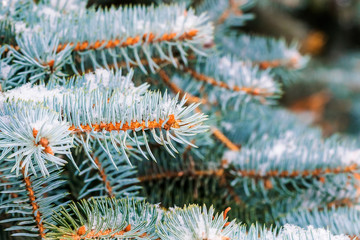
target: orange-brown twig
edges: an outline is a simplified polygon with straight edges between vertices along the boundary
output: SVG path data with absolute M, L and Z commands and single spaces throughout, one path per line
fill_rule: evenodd
M 25 185 L 25 187 L 27 191 L 31 207 L 32 207 L 32 213 L 34 214 L 34 218 L 41 238 L 45 238 L 45 234 L 44 229 L 43 222 L 41 218 L 41 214 L 39 210 L 39 206 L 36 201 L 35 194 L 32 187 L 32 183 L 30 179 L 30 177 L 25 175 L 25 168 L 22 168 L 21 171 L 22 174 L 24 179 Z
M 178 93 L 179 92 L 181 97 L 183 97 L 186 93 L 189 104 L 190 103 L 207 103 L 207 99 L 203 99 L 190 95 L 192 94 L 187 93 L 180 88 L 175 83 L 171 82 L 170 78 L 166 73 L 164 70 L 159 70 L 159 74 L 162 79 L 169 87 L 174 93 Z M 212 131 L 215 137 L 221 141 L 223 143 L 231 150 L 235 151 L 239 151 L 241 149 L 240 148 L 230 141 L 221 131 L 214 127 L 212 127 Z M 200 109 L 196 109 L 197 112 L 200 112 Z
M 281 65 L 281 61 L 279 60 L 268 60 L 270 61 L 265 61 L 257 62 L 254 64 L 258 65 L 261 70 L 266 70 L 264 69 L 279 67 Z
M 158 180 L 170 178 L 185 177 L 186 177 L 190 176 L 198 178 L 206 176 L 212 176 L 221 177 L 224 173 L 224 169 L 216 169 L 214 170 L 199 170 L 181 171 L 177 171 L 171 172 L 169 171 L 157 174 L 154 174 L 146 176 L 142 176 L 138 177 L 139 181 L 141 182 L 145 182 Z
M 166 33 L 159 37 L 156 36 L 152 33 L 145 33 L 141 38 L 140 36 L 128 37 L 125 39 L 118 38 L 120 39 L 104 40 L 98 40 L 92 43 L 90 43 L 87 41 L 74 43 L 72 42 L 60 44 L 57 47 L 56 52 L 59 52 L 63 50 L 68 46 L 73 47 L 73 51 L 97 50 L 99 49 L 106 48 L 104 49 L 119 47 L 126 47 L 135 45 L 139 43 L 141 44 L 158 42 L 169 41 L 173 42 L 178 40 L 182 41 L 187 40 L 191 40 L 197 35 L 198 31 L 197 29 L 193 29 L 186 32 L 179 36 L 176 32 L 170 33 Z M 16 50 L 20 50 L 20 46 L 10 46 Z M 8 49 L 4 50 L 8 52 Z
M 241 3 L 233 0 L 228 0 L 229 2 L 229 8 L 226 9 L 217 20 L 216 22 L 217 24 L 221 24 L 224 23 L 227 18 L 232 14 L 238 16 L 242 15 L 242 10 L 241 12 L 240 7 Z
M 110 197 L 114 197 L 114 195 L 112 191 L 112 187 L 103 168 L 102 167 L 100 162 L 97 156 L 96 158 L 95 156 L 94 161 L 95 163 L 98 168 L 99 173 L 100 177 L 102 180 L 104 184 L 106 189 L 109 196 Z
M 240 151 L 240 148 L 237 146 L 232 142 L 219 130 L 215 127 L 212 127 L 211 130 L 214 136 L 219 140 L 228 148 L 233 151 Z
M 248 87 L 241 87 L 237 86 L 231 87 L 227 84 L 224 82 L 217 81 L 213 78 L 199 73 L 192 69 L 187 67 L 184 67 L 184 71 L 190 73 L 192 77 L 199 81 L 201 81 L 211 85 L 236 92 L 244 92 L 247 94 L 255 96 L 259 96 L 266 97 L 271 96 L 274 94 L 267 91 L 267 89 Z
M 178 92 L 181 98 L 185 96 L 186 95 L 189 104 L 190 103 L 200 103 L 204 104 L 207 103 L 206 99 L 202 99 L 194 96 L 190 94 L 183 91 L 183 90 L 170 80 L 170 78 L 164 70 L 160 70 L 159 73 L 160 76 L 163 81 L 170 89 L 172 91 L 177 94 Z
M 180 128 L 179 124 L 182 120 L 176 120 L 174 114 L 170 114 L 172 115 L 169 115 L 169 120 L 164 124 L 165 120 L 161 119 L 160 118 L 158 122 L 155 120 L 146 122 L 144 121 L 140 123 L 138 121 L 132 122 L 130 124 L 126 121 L 123 125 L 121 122 L 114 123 L 116 124 L 110 123 L 104 123 L 96 124 L 88 125 L 90 124 L 85 125 L 81 125 L 81 129 L 75 126 L 74 125 L 69 128 L 69 130 L 75 132 L 73 133 L 87 132 L 94 131 L 99 132 L 103 130 L 110 131 L 121 131 L 134 130 L 139 128 L 146 129 L 165 128 L 163 129 L 168 130 L 171 128 Z
M 297 65 L 299 60 L 297 57 L 292 57 L 294 58 L 286 59 L 277 59 L 265 61 L 253 62 L 253 64 L 259 66 L 260 69 L 263 70 L 270 68 L 284 67 L 291 68 L 296 68 Z
M 108 48 L 123 47 L 132 46 L 141 43 L 141 44 L 148 43 L 167 41 L 172 41 L 181 40 L 179 41 L 187 40 L 191 40 L 198 34 L 198 30 L 195 29 L 188 31 L 177 37 L 178 33 L 164 33 L 161 37 L 157 38 L 153 33 L 145 33 L 141 38 L 140 36 L 128 37 L 125 39 L 102 40 L 98 40 L 93 43 L 90 43 L 87 41 L 75 43 L 69 43 L 59 44 L 57 48 L 57 52 L 60 52 L 68 46 L 74 47 L 74 51 L 82 51 L 91 49 L 95 50 L 103 48 L 108 49 Z
M 109 236 L 114 237 L 123 235 L 125 232 L 129 232 L 131 229 L 131 224 L 129 224 L 125 229 L 117 232 L 113 232 L 115 231 L 110 229 L 97 231 L 96 230 L 92 230 L 87 233 L 86 234 L 87 231 L 86 226 L 82 226 L 77 230 L 76 234 L 75 234 L 71 236 L 73 240 L 90 239 L 98 239 L 102 237 Z M 139 237 L 144 237 L 148 234 L 144 233 Z M 66 237 L 68 236 L 63 236 Z
M 358 170 L 359 165 L 355 164 L 352 164 L 352 165 L 341 168 L 341 167 L 331 169 L 331 168 L 324 169 L 306 170 L 300 172 L 300 171 L 295 170 L 291 172 L 285 170 L 280 172 L 276 170 L 273 170 L 269 171 L 265 174 L 260 174 L 258 173 L 254 170 L 238 170 L 239 175 L 243 176 L 244 177 L 248 177 L 258 179 L 266 179 L 274 177 L 279 178 L 286 178 L 307 177 L 317 177 L 321 180 L 325 180 L 321 178 L 323 177 L 327 174 L 333 174 L 352 173 L 356 174 L 356 170 Z

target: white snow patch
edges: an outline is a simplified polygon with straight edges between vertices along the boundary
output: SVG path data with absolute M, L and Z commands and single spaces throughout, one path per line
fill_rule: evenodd
M 288 152 L 292 152 L 297 150 L 297 147 L 295 142 L 293 138 L 294 136 L 293 132 L 289 131 L 287 131 L 284 135 L 284 137 L 280 139 L 277 139 L 272 146 L 272 147 L 269 152 L 269 158 L 279 158 L 284 155 L 284 153 Z
M 41 132 L 41 136 L 45 136 L 50 135 L 51 131 L 58 128 L 58 127 L 63 125 L 64 124 L 55 119 L 42 119 L 30 124 L 31 128 L 37 130 Z
M 199 20 L 199 19 L 196 15 L 190 14 L 185 15 L 181 15 L 178 17 L 177 18 L 175 24 L 173 28 L 173 31 L 177 33 L 183 32 L 187 32 L 194 29 L 194 28 Z
M 45 100 L 49 100 L 51 103 L 54 98 L 56 98 L 60 103 L 62 101 L 63 93 L 63 88 L 59 87 L 56 89 L 49 90 L 43 85 L 32 86 L 31 83 L 29 83 L 22 85 L 23 86 L 11 90 L 4 93 L 2 97 L 0 97 L 0 102 L 1 100 L 3 101 L 7 99 L 16 100 L 32 101 L 37 102 L 42 102 Z
M 57 19 L 61 17 L 61 16 L 60 12 L 57 11 L 52 8 L 51 8 L 47 6 L 42 6 L 37 12 L 38 15 L 41 16 L 42 16 L 49 20 L 49 23 L 47 24 L 54 25 L 55 25 Z
M 286 49 L 283 54 L 284 54 L 284 62 L 283 64 L 289 67 L 295 68 L 296 69 L 300 69 L 304 67 L 307 63 L 309 59 L 305 56 L 302 56 L 296 48 L 288 48 L 290 49 Z
M 279 240 L 288 239 L 291 237 L 292 240 L 302 240 L 306 239 L 323 240 L 349 240 L 351 239 L 347 236 L 343 235 L 334 235 L 329 231 L 322 228 L 315 228 L 312 226 L 308 226 L 307 229 L 304 229 L 294 225 L 286 224 L 279 235 L 276 239 Z
M 238 157 L 239 152 L 237 151 L 225 151 L 222 158 L 223 159 L 227 161 L 226 164 L 226 166 L 224 167 L 226 167 L 233 162 L 236 161 L 236 160 Z
M 360 165 L 360 149 L 356 149 L 358 150 L 354 150 L 350 151 L 351 150 L 346 151 L 343 155 L 342 162 L 347 165 L 355 164 Z
M 6 116 L 0 116 L 0 121 L 3 125 L 7 125 L 11 124 L 11 120 L 10 116 L 4 115 Z
M 17 22 L 14 24 L 15 28 L 16 35 L 17 34 L 19 34 L 25 32 L 29 30 L 27 27 L 25 22 L 19 22 L 21 21 Z
M 99 86 L 110 87 L 115 84 L 119 81 L 115 79 L 112 79 L 111 75 L 113 74 L 108 70 L 100 68 L 95 70 L 95 72 L 91 73 L 85 74 L 85 79 L 89 85 L 89 91 L 91 91 L 99 87 Z M 129 81 L 127 84 L 126 88 L 128 88 L 125 90 L 130 90 L 135 89 L 135 87 L 132 81 Z M 125 82 L 126 78 L 125 77 L 121 77 L 121 81 Z M 110 81 L 113 80 L 114 82 Z M 124 90 L 126 89 L 121 89 Z
M 10 75 L 12 68 L 11 66 L 4 62 L 1 62 L 0 65 L 0 78 L 6 80 L 7 80 Z

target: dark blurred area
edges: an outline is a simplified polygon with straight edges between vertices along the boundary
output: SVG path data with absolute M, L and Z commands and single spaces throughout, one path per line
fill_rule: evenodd
M 299 43 L 302 54 L 310 55 L 312 59 L 306 68 L 295 82 L 284 89 L 285 94 L 282 99 L 282 104 L 297 113 L 304 120 L 322 128 L 325 136 L 329 136 L 337 132 L 355 135 L 360 134 L 360 115 L 358 110 L 360 91 L 358 91 L 360 84 L 360 0 L 314 0 L 310 1 L 292 0 L 262 1 L 252 10 L 256 16 L 254 20 L 249 22 L 243 30 L 250 33 L 278 37 L 283 37 L 290 42 L 295 40 Z
M 298 39 L 302 44 L 302 49 L 304 52 L 323 57 L 327 60 L 331 60 L 340 56 L 350 50 L 360 48 L 360 1 L 356 0 L 315 0 L 311 1 L 287 0 L 282 1 L 272 1 L 275 2 L 283 2 L 283 4 L 277 4 L 262 6 L 261 4 L 253 9 L 256 16 L 255 21 L 250 21 L 244 29 L 248 32 L 279 37 L 284 37 L 288 40 Z

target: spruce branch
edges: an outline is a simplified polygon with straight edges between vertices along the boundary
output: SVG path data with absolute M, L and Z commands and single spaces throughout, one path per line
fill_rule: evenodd
M 317 228 L 327 228 L 334 234 L 344 234 L 348 235 L 352 239 L 357 239 L 360 235 L 360 227 L 359 229 L 360 214 L 359 210 L 354 207 L 341 207 L 337 208 L 333 207 L 331 208 L 326 208 L 322 210 L 318 210 L 316 209 L 311 211 L 307 210 L 301 210 L 288 213 L 285 217 L 280 220 L 282 224 L 283 223 L 294 224 L 302 227 L 311 225 Z
M 274 216 L 278 215 L 282 212 L 286 212 L 292 209 L 303 208 L 307 206 L 313 208 L 317 206 L 326 207 L 333 204 L 337 205 L 342 203 L 358 201 L 359 195 L 357 190 L 358 186 L 358 152 L 352 148 L 350 143 L 347 142 L 341 143 L 335 138 L 324 141 L 320 139 L 316 140 L 315 136 L 309 133 L 301 135 L 288 132 L 277 139 L 269 139 L 265 137 L 261 141 L 256 141 L 249 146 L 243 146 L 241 152 L 225 152 L 223 157 L 230 166 L 229 172 L 233 177 L 232 185 L 236 189 L 236 193 L 243 199 L 253 198 L 253 205 L 256 198 L 274 202 L 274 198 L 281 198 L 286 202 L 283 202 L 283 210 L 279 209 L 273 204 L 272 205 Z M 314 192 L 306 196 L 302 194 L 311 189 Z M 303 199 L 304 203 L 298 202 L 298 199 Z M 257 150 L 261 148 L 261 153 Z M 308 201 L 304 201 L 305 197 Z
M 214 214 L 215 210 L 211 206 L 208 210 L 205 206 L 201 207 L 194 205 L 190 205 L 183 208 L 176 208 L 169 212 L 165 213 L 164 218 L 157 226 L 157 231 L 161 239 L 165 239 L 167 240 L 174 239 L 178 240 L 185 239 L 197 240 L 198 239 L 211 239 L 231 240 L 230 236 L 236 227 L 235 220 L 228 222 L 226 216 L 228 209 L 222 214 Z
M 16 175 L 19 175 L 20 171 L 24 171 L 27 176 L 30 169 L 36 175 L 35 169 L 39 167 L 42 175 L 50 175 L 46 167 L 49 163 L 61 166 L 65 164 L 65 160 L 54 154 L 62 154 L 69 155 L 73 143 L 73 139 L 69 130 L 69 125 L 59 119 L 58 114 L 42 106 L 21 102 L 10 103 L 3 102 L 3 107 L 0 112 L 0 140 L 2 153 L 0 157 L 1 161 L 11 161 L 13 164 L 12 171 L 16 170 Z
M 288 84 L 295 78 L 297 71 L 305 67 L 309 60 L 309 57 L 301 55 L 299 51 L 296 42 L 290 45 L 285 42 L 285 40 L 266 37 L 262 37 L 243 34 L 238 36 L 232 35 L 221 39 L 219 44 L 225 55 L 226 54 L 232 54 L 245 61 L 251 61 L 253 65 L 257 65 L 260 69 L 265 70 L 270 68 L 273 74 L 281 79 L 284 84 Z
M 34 83 L 48 81 L 48 80 L 61 78 L 65 76 L 64 67 L 69 61 L 71 54 L 71 47 L 66 47 L 57 52 L 56 48 L 59 44 L 59 39 L 56 35 L 34 34 L 24 34 L 16 39 L 19 49 L 11 48 L 11 54 L 13 58 L 11 66 L 17 70 L 18 74 L 9 79 L 6 83 L 10 87 L 15 86 L 29 82 Z
M 169 240 L 178 239 L 197 240 L 201 239 L 216 240 L 231 240 L 235 239 L 256 240 L 274 239 L 285 240 L 291 239 L 318 240 L 350 240 L 350 238 L 344 235 L 334 235 L 324 229 L 311 227 L 303 228 L 293 225 L 286 224 L 283 228 L 267 229 L 258 225 L 253 225 L 247 228 L 243 225 L 240 225 L 234 220 L 228 223 L 227 214 L 231 208 L 226 208 L 224 212 L 218 214 L 213 207 L 207 208 L 205 206 L 191 205 L 180 208 L 177 207 L 167 212 L 163 212 L 156 206 L 144 202 L 140 202 L 127 199 L 120 200 L 104 198 L 105 199 L 93 199 L 86 201 L 84 200 L 78 203 L 71 203 L 68 207 L 64 208 L 53 217 L 55 224 L 48 224 L 51 231 L 46 234 L 46 239 L 154 239 Z
M 77 13 L 71 12 L 64 17 L 58 16 L 52 16 L 53 20 L 42 17 L 37 17 L 38 20 L 28 23 L 32 27 L 36 26 L 38 30 L 32 33 L 26 32 L 18 35 L 32 35 L 33 42 L 39 50 L 38 39 L 44 36 L 51 39 L 59 39 L 56 45 L 51 44 L 46 46 L 42 46 L 43 51 L 53 52 L 58 55 L 68 53 L 72 55 L 71 59 L 57 62 L 63 64 L 70 65 L 74 73 L 85 72 L 89 67 L 94 69 L 102 66 L 115 65 L 119 62 L 124 61 L 127 68 L 136 65 L 146 74 L 146 64 L 153 73 L 159 67 L 157 59 L 166 60 L 176 66 L 175 58 L 178 53 L 183 61 L 187 62 L 188 51 L 193 51 L 198 54 L 204 55 L 205 53 L 203 45 L 212 40 L 212 25 L 208 21 L 205 13 L 197 16 L 192 9 L 186 9 L 184 5 L 159 5 L 161 6 L 140 7 L 136 6 L 116 9 L 81 11 Z M 12 47 L 18 58 L 24 59 L 28 65 L 42 69 L 46 73 L 45 69 L 54 58 L 44 62 L 39 59 L 28 60 L 29 55 L 24 52 L 23 36 L 17 36 L 17 45 Z M 49 20 L 54 22 L 52 27 L 47 26 Z M 57 72 L 56 76 L 62 72 L 57 65 Z M 99 32 L 89 29 L 104 29 Z M 40 77 L 42 73 L 38 72 L 35 76 Z M 35 18 L 29 14 L 31 19 Z M 101 55 L 102 60 L 98 62 Z M 35 62 L 40 61 L 40 65 Z M 34 56 L 42 56 L 38 54 Z
M 221 57 L 214 55 L 206 59 L 198 58 L 195 67 L 182 65 L 182 70 L 190 74 L 190 76 L 182 76 L 176 75 L 172 77 L 172 81 L 185 91 L 195 96 L 202 98 L 206 98 L 209 103 L 219 105 L 224 110 L 232 109 L 237 111 L 246 104 L 250 102 L 254 102 L 262 104 L 272 104 L 276 103 L 276 99 L 281 95 L 280 85 L 276 82 L 268 71 L 259 71 L 258 67 L 253 67 L 248 63 L 240 61 L 234 57 L 229 56 Z
M 173 145 L 173 141 L 185 144 L 191 144 L 184 138 L 206 131 L 207 127 L 202 124 L 207 117 L 201 113 L 190 114 L 199 104 L 192 104 L 187 107 L 185 97 L 179 102 L 178 97 L 172 98 L 165 93 L 163 96 L 158 92 L 145 91 L 148 85 L 142 85 L 138 87 L 133 86 L 131 81 L 132 73 L 124 78 L 119 74 L 106 71 L 97 71 L 96 74 L 87 75 L 73 79 L 63 87 L 56 84 L 49 84 L 47 88 L 42 85 L 32 87 L 28 85 L 4 93 L 4 99 L 8 99 L 9 103 L 3 115 L 1 126 L 3 129 L 0 136 L 3 136 L 5 153 L 2 157 L 15 158 L 16 162 L 15 168 L 19 171 L 19 162 L 26 157 L 23 163 L 27 165 L 26 169 L 33 164 L 28 156 L 22 155 L 15 157 L 19 152 L 28 154 L 27 149 L 32 151 L 45 150 L 34 155 L 36 161 L 40 166 L 46 176 L 46 167 L 44 163 L 44 158 L 60 165 L 66 163 L 63 159 L 53 156 L 53 152 L 65 154 L 73 161 L 68 149 L 73 147 L 72 142 L 73 137 L 76 143 L 83 146 L 89 158 L 94 162 L 90 154 L 92 152 L 91 143 L 97 141 L 116 167 L 109 146 L 113 146 L 117 154 L 124 155 L 129 163 L 126 140 L 128 139 L 134 142 L 142 155 L 148 160 L 148 156 L 141 150 L 138 133 L 142 134 L 146 149 L 150 157 L 155 160 L 150 150 L 146 132 L 150 132 L 154 140 L 174 156 L 172 152 L 178 152 Z M 57 123 L 63 127 L 54 126 L 54 132 L 50 131 L 43 136 L 35 131 L 42 131 L 38 126 L 35 130 L 30 127 L 39 120 L 49 119 L 48 123 Z M 20 100 L 27 101 L 23 103 L 25 113 L 17 113 L 18 107 L 13 103 Z M 9 122 L 8 116 L 18 116 L 11 124 L 12 128 L 8 130 L 7 122 Z M 56 112 L 54 113 L 35 106 L 40 103 Z M 24 126 L 18 127 L 21 121 L 29 121 L 28 125 L 23 131 Z M 17 153 L 10 154 L 18 146 L 22 147 Z M 66 145 L 55 149 L 57 142 Z M 29 91 L 24 95 L 18 95 L 25 90 Z M 23 148 L 25 139 L 28 139 L 27 145 Z M 48 95 L 56 93 L 51 99 Z M 14 135 L 13 132 L 19 132 L 19 135 Z M 71 90 L 71 86 L 75 87 L 75 91 Z M 34 145 L 33 138 L 37 139 Z M 94 88 L 95 83 L 100 84 Z M 31 135 L 27 132 L 31 129 Z M 35 107 L 35 111 L 30 110 Z
M 179 206 L 190 202 L 203 203 L 203 201 L 210 204 L 216 204 L 217 207 L 226 204 L 230 204 L 239 208 L 244 206 L 244 203 L 234 189 L 231 183 L 234 179 L 227 172 L 228 165 L 224 162 L 220 165 L 217 157 L 222 155 L 218 150 L 213 147 L 215 142 L 215 138 L 210 132 L 203 136 L 196 136 L 192 141 L 193 144 L 199 145 L 199 148 L 193 148 L 190 146 L 179 148 L 179 154 L 176 161 L 168 163 L 166 155 L 161 154 L 161 151 L 153 151 L 158 160 L 156 164 L 152 162 L 147 162 L 137 165 L 139 173 L 138 178 L 143 188 L 143 194 L 149 201 L 154 203 L 160 201 L 164 207 L 171 207 L 174 203 Z M 176 193 L 169 192 L 164 189 L 175 189 L 182 189 Z M 208 201 L 216 196 L 217 201 Z
M 25 184 L 25 187 L 28 193 L 28 196 L 30 200 L 30 204 L 32 207 L 32 212 L 34 215 L 35 220 L 37 229 L 38 229 L 40 237 L 43 238 L 45 237 L 44 228 L 43 223 L 41 218 L 41 214 L 39 210 L 39 206 L 36 201 L 34 194 L 34 189 L 33 191 L 32 183 L 30 179 L 30 177 L 25 175 L 25 170 L 23 167 L 22 170 L 21 170 Z
M 83 200 L 78 203 L 71 203 L 67 208 L 63 207 L 61 211 L 52 217 L 55 224 L 47 224 L 50 231 L 46 236 L 46 239 L 157 239 L 155 232 L 155 225 L 159 218 L 160 209 L 157 207 L 144 202 L 127 199 L 116 200 L 115 198 L 101 198 L 97 199 Z
M 252 225 L 249 230 L 243 226 L 239 227 L 237 231 L 234 232 L 231 239 L 261 240 L 269 239 L 284 240 L 302 239 L 303 240 L 348 240 L 353 239 L 347 236 L 342 234 L 338 235 L 332 234 L 330 231 L 323 228 L 316 228 L 312 226 L 308 226 L 303 228 L 295 225 L 287 224 L 280 228 L 272 228 L 268 229 L 260 226 L 256 224 L 257 225 Z
M 40 174 L 40 170 L 37 166 L 35 169 L 38 176 L 32 173 L 26 175 L 25 168 L 21 169 L 21 176 L 16 176 L 10 173 L 11 165 L 9 162 L 1 163 L 3 177 L 8 180 L 2 184 L 7 188 L 0 193 L 10 196 L 9 198 L 1 202 L 0 207 L 2 209 L 8 214 L 8 218 L 0 221 L 0 223 L 10 223 L 11 225 L 5 230 L 13 232 L 12 236 L 33 237 L 39 237 L 44 238 L 47 231 L 47 229 L 44 225 L 45 220 L 50 221 L 50 218 L 54 210 L 66 203 L 63 198 L 67 195 L 64 191 L 62 187 L 66 182 L 60 178 L 60 170 L 53 166 L 48 167 L 50 176 L 48 177 L 44 177 Z
M 245 25 L 246 22 L 253 19 L 254 15 L 251 13 L 245 13 L 244 11 L 254 6 L 255 1 L 250 1 L 228 0 L 223 1 L 219 0 L 205 0 L 196 6 L 196 12 L 207 12 L 211 20 L 215 23 L 218 28 L 222 28 L 237 27 Z

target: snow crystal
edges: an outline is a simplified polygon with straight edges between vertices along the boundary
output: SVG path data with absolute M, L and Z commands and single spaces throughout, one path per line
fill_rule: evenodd
M 279 141 L 278 140 L 274 146 L 273 145 L 272 151 L 269 152 L 269 156 L 270 158 L 274 158 L 282 156 L 285 151 L 287 150 L 287 145 L 283 142 Z
M 128 107 L 130 107 L 136 102 L 140 101 L 141 98 L 139 96 L 135 95 L 125 95 L 121 93 L 119 93 L 119 102 L 120 104 L 124 104 Z
M 218 68 L 221 70 L 226 70 L 230 68 L 232 64 L 231 63 L 230 59 L 227 57 L 224 57 L 220 58 L 220 59 L 218 63 Z
M 176 20 L 175 25 L 173 29 L 173 31 L 177 33 L 182 32 L 187 32 L 194 29 L 195 26 L 198 21 L 198 17 L 196 15 L 190 14 L 185 15 L 187 16 L 183 15 L 179 16 Z
M 151 23 L 150 21 L 145 22 L 144 20 L 138 20 L 136 23 L 135 30 L 136 28 L 137 32 L 141 33 L 145 32 L 149 32 L 150 31 Z M 163 28 L 167 25 L 163 24 L 158 25 L 160 26 L 157 25 L 158 30 L 161 29 L 165 29 Z
M 272 146 L 268 154 L 269 158 L 280 158 L 285 152 L 289 152 L 296 151 L 297 149 L 296 143 L 294 142 L 293 137 L 294 135 L 292 131 L 287 131 L 286 133 L 285 131 L 284 137 L 280 139 L 277 139 Z
M 231 77 L 236 78 L 234 77 L 239 77 L 239 71 L 245 71 L 245 75 L 249 76 L 250 79 L 251 77 L 251 72 L 245 66 L 244 68 L 245 64 L 243 61 L 230 61 L 232 60 L 228 58 L 230 57 L 223 57 L 219 59 L 218 66 L 219 70 L 221 70 L 225 72 Z M 229 81 L 228 83 L 231 85 L 231 84 Z
M 232 162 L 236 161 L 236 160 L 238 157 L 239 152 L 237 151 L 225 151 L 222 158 L 223 159 L 227 161 L 227 164 L 231 164 Z
M 43 16 L 49 20 L 49 24 L 52 25 L 54 25 L 56 23 L 56 19 L 57 19 L 61 17 L 61 14 L 57 11 L 52 8 L 51 8 L 47 6 L 42 6 L 37 12 L 39 16 Z
M 15 30 L 16 34 L 19 34 L 25 32 L 29 30 L 27 27 L 25 22 L 19 22 L 21 21 L 15 23 Z
M 256 86 L 258 86 L 262 88 L 267 90 L 269 92 L 275 92 L 276 90 L 276 84 L 274 80 L 271 76 L 265 74 L 261 76 L 256 82 L 257 83 Z
M 224 238 L 224 236 L 219 229 L 208 226 L 207 227 L 203 217 L 200 217 L 199 221 L 197 223 L 197 229 L 195 229 L 195 233 L 196 232 L 198 237 L 194 239 L 200 239 L 217 240 L 223 240 Z
M 266 73 L 264 73 L 258 76 L 255 75 L 255 70 L 249 63 L 241 61 L 233 61 L 228 57 L 222 57 L 219 61 L 217 66 L 220 71 L 227 75 L 227 82 L 230 87 L 234 87 L 240 80 L 244 86 L 251 87 L 256 88 L 254 87 L 259 87 L 262 89 L 266 89 L 269 93 L 276 92 L 277 87 L 276 83 L 272 77 Z
M 304 67 L 308 61 L 308 58 L 301 55 L 297 49 L 295 48 L 289 48 L 291 49 L 287 49 L 283 52 L 285 60 L 284 65 L 295 68 L 295 69 L 299 69 Z
M 6 80 L 7 80 L 9 76 L 12 69 L 12 67 L 6 63 L 5 62 L 1 62 L 0 65 L 0 78 Z
M 225 121 L 221 122 L 221 126 L 227 131 L 231 131 L 233 128 L 233 124 L 229 122 L 223 122 Z
M 110 77 L 110 71 L 109 71 L 105 69 L 97 69 L 95 72 L 96 78 L 101 81 L 104 86 L 108 86 L 109 85 Z
M 348 150 L 343 154 L 340 155 L 345 157 L 342 158 L 342 162 L 347 165 L 355 164 L 360 165 L 360 149 L 356 149 L 358 150 L 351 150 L 353 151 Z
M 11 119 L 10 116 L 0 116 L 0 122 L 5 125 L 9 125 L 11 123 Z
M 59 126 L 63 125 L 61 122 L 55 119 L 49 119 L 45 118 L 47 119 L 42 119 L 30 124 L 31 128 L 40 131 L 39 134 L 41 134 L 41 136 L 45 136 L 50 135 L 51 131 L 58 128 Z
M 105 69 L 103 69 L 99 68 L 101 69 L 96 69 L 94 73 L 89 73 L 84 75 L 87 82 L 88 82 L 89 86 L 89 91 L 91 91 L 99 87 L 99 85 L 103 85 L 105 87 L 109 87 L 110 81 L 111 72 Z

